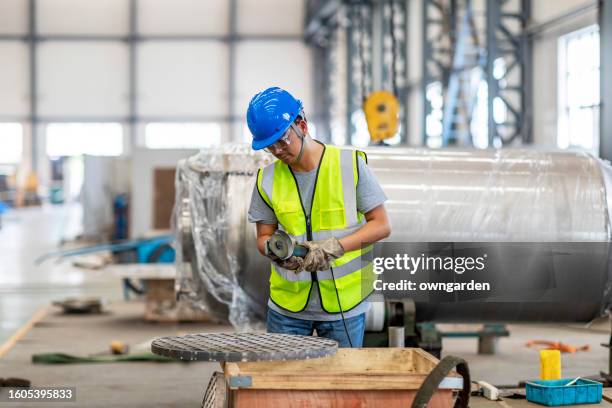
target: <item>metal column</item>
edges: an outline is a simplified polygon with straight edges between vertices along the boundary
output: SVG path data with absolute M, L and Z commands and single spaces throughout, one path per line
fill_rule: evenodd
M 237 0 L 229 0 L 229 27 L 228 50 L 228 67 L 229 71 L 228 78 L 228 116 L 229 136 L 230 142 L 236 141 L 237 135 L 242 134 L 236 131 L 236 122 L 234 119 L 234 99 L 236 95 L 235 87 L 236 67 L 236 50 L 237 28 Z
M 372 2 L 365 0 L 350 0 L 346 5 L 348 25 L 346 29 L 347 55 L 346 61 L 347 83 L 347 109 L 346 113 L 347 129 L 347 143 L 352 145 L 352 138 L 356 131 L 353 121 L 353 113 L 362 109 L 363 100 L 371 90 L 372 78 L 372 9 Z
M 428 96 L 429 86 L 439 85 L 443 95 L 449 79 L 452 65 L 453 52 L 452 47 L 454 41 L 457 4 L 455 0 L 424 0 L 422 12 L 422 99 L 423 104 L 422 127 L 422 144 L 426 146 L 428 141 L 427 126 L 427 119 L 432 113 L 434 109 Z
M 37 34 L 36 13 L 36 0 L 29 0 L 29 27 L 27 39 L 29 48 L 30 62 L 30 109 L 31 141 L 31 169 L 34 174 L 38 169 L 38 161 L 39 139 L 40 132 L 38 128 L 38 106 L 37 102 L 38 98 L 37 59 L 37 43 L 36 38 Z
M 137 0 L 130 0 L 129 8 L 129 36 L 128 40 L 129 54 L 129 77 L 128 81 L 129 87 L 129 106 L 128 121 L 130 129 L 129 131 L 131 148 L 137 145 L 137 117 L 138 113 L 137 104 L 138 99 L 137 96 L 137 52 L 136 47 L 137 25 Z
M 600 54 L 600 99 L 601 103 L 600 108 L 600 156 L 605 159 L 612 160 L 612 77 L 610 74 L 612 71 L 612 0 L 599 0 Z
M 347 4 L 347 15 L 348 25 L 346 28 L 346 97 L 347 104 L 346 115 L 346 144 L 352 144 L 352 136 L 355 134 L 356 130 L 352 120 L 353 114 L 360 106 L 360 88 L 359 77 L 360 75 L 358 63 L 359 59 L 359 29 L 355 27 L 358 16 L 360 6 L 359 2 Z M 357 60 L 357 66 L 354 65 Z
M 407 144 L 408 117 L 407 108 L 408 102 L 407 79 L 407 66 L 408 57 L 407 52 L 408 30 L 407 24 L 408 16 L 408 6 L 406 0 L 385 0 L 380 3 L 382 7 L 382 34 L 381 38 L 382 42 L 382 89 L 390 90 L 398 99 L 400 103 L 400 144 Z
M 306 13 L 304 36 L 305 42 L 315 48 L 315 81 L 317 88 L 322 90 L 317 99 L 318 106 L 317 111 L 317 139 L 327 142 L 332 142 L 332 126 L 338 95 L 336 91 L 336 82 L 338 63 L 337 52 L 339 24 L 339 16 L 343 8 L 342 0 L 306 0 Z
M 495 0 L 487 0 L 487 73 L 488 95 L 488 123 L 489 145 L 494 146 L 508 145 L 518 140 L 524 143 L 532 143 L 532 119 L 531 40 L 526 29 L 530 16 L 531 0 L 522 0 L 514 2 Z M 505 113 L 505 118 L 495 117 L 495 110 L 496 106 Z
M 472 128 L 471 128 L 473 113 L 478 101 L 478 90 L 486 68 L 485 54 L 479 34 L 472 4 L 472 0 L 463 0 L 460 7 L 455 12 L 455 25 L 456 31 L 452 33 L 454 42 L 452 64 L 444 100 L 444 109 L 442 125 L 442 144 L 446 146 L 455 144 L 473 146 Z

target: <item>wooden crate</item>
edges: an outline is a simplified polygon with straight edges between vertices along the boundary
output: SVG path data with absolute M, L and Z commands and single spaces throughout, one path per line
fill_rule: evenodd
M 339 349 L 336 355 L 330 357 L 308 360 L 225 363 L 223 366 L 228 388 L 229 407 L 247 407 L 251 408 L 276 406 L 289 407 L 379 407 L 390 408 L 410 406 L 417 391 L 427 375 L 437 364 L 438 360 L 421 349 L 411 348 L 369 348 L 365 349 Z M 462 388 L 462 378 L 455 374 L 445 379 L 429 404 L 431 408 L 452 407 L 452 391 Z

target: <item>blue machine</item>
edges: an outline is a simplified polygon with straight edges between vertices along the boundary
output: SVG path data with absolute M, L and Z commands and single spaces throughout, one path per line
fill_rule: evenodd
M 2 227 L 2 217 L 3 213 L 5 213 L 9 208 L 4 202 L 0 201 L 0 230 Z
M 119 263 L 158 263 L 169 264 L 174 263 L 176 254 L 172 244 L 173 237 L 170 235 L 166 235 L 148 239 L 134 240 L 129 240 L 87 247 L 55 252 L 42 255 L 35 260 L 35 264 L 40 264 L 48 260 L 56 258 L 61 259 L 104 251 L 111 251 Z M 142 283 L 140 288 L 135 285 L 128 277 L 123 280 L 124 296 L 125 300 L 129 298 L 129 293 L 134 292 L 140 295 L 144 293 L 145 289 Z

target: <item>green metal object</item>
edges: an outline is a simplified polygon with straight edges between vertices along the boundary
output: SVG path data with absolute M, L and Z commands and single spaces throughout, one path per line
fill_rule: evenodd
M 123 355 L 91 356 L 85 356 L 85 357 L 66 354 L 64 353 L 45 353 L 32 355 L 32 363 L 37 364 L 66 364 L 89 363 L 108 363 L 123 362 L 144 361 L 167 362 L 172 362 L 177 361 L 170 358 L 154 354 L 150 352 L 139 353 Z
M 444 332 L 440 332 L 441 337 L 455 338 L 478 337 L 488 336 L 503 337 L 508 337 L 510 334 L 505 325 L 501 324 L 485 324 L 481 330 L 475 331 L 462 331 Z

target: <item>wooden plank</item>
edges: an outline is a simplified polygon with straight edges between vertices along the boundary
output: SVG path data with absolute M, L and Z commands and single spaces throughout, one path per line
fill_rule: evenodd
M 250 389 L 293 390 L 411 390 L 418 389 L 427 375 L 437 363 L 437 359 L 420 349 L 402 348 L 369 348 L 365 349 L 339 349 L 336 355 L 319 359 L 284 361 L 242 362 L 225 364 L 225 377 L 240 376 L 248 376 L 251 380 Z
M 264 408 L 273 407 L 294 408 L 348 408 L 359 407 L 380 408 L 404 408 L 410 406 L 417 391 L 377 391 L 367 390 L 363 391 L 331 390 L 315 390 L 311 391 L 299 390 L 262 390 L 242 389 L 235 391 L 231 391 L 231 406 L 237 408 Z M 429 408 L 447 408 L 452 406 L 452 393 L 449 389 L 436 392 L 428 405 Z
M 426 377 L 424 374 L 420 375 L 415 374 L 409 375 L 375 374 L 376 375 L 358 374 L 343 375 L 333 374 L 329 375 L 319 374 L 314 375 L 306 372 L 302 376 L 296 375 L 289 376 L 285 375 L 272 374 L 265 376 L 255 376 L 251 377 L 252 385 L 248 388 L 257 389 L 269 389 L 284 390 L 289 389 L 312 390 L 395 390 L 418 389 Z
M 282 373 L 294 374 L 298 371 L 302 374 L 307 371 L 319 372 L 323 371 L 330 374 L 345 374 L 366 373 L 370 374 L 409 373 L 415 373 L 414 355 L 416 349 L 384 348 L 368 348 L 358 349 L 340 348 L 335 355 L 323 358 L 304 360 L 276 361 L 248 362 L 241 362 L 237 364 L 241 374 L 264 375 L 271 371 Z M 423 358 L 419 353 L 417 358 Z M 429 372 L 429 370 L 421 372 Z

